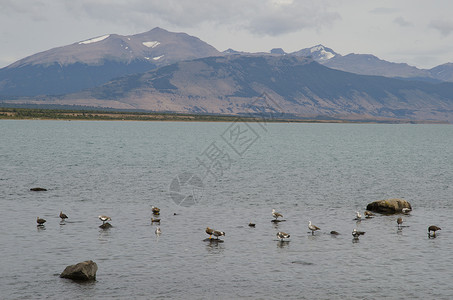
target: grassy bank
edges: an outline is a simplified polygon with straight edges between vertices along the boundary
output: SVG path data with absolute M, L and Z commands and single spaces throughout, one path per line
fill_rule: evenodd
M 54 120 L 107 120 L 130 121 L 181 121 L 214 122 L 230 122 L 235 121 L 262 122 L 263 118 L 255 117 L 234 116 L 222 115 L 182 114 L 174 113 L 127 112 L 123 111 L 81 110 L 53 109 L 31 108 L 12 108 L 8 107 L 4 108 L 0 107 L 0 119 L 13 119 L 22 120 L 31 119 Z M 299 119 L 274 118 L 270 119 L 266 119 L 266 122 L 286 122 L 309 123 L 445 123 L 443 122 L 420 122 L 408 120 L 390 120 L 386 119 L 366 120 L 317 119 Z

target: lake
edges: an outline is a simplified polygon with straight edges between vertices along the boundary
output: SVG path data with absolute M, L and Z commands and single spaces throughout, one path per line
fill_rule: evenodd
M 0 204 L 1 248 L 0 299 L 80 299 L 97 298 L 130 299 L 453 299 L 453 247 L 453 127 L 449 125 L 331 124 L 273 123 L 228 123 L 0 120 Z M 398 231 L 396 220 L 399 215 L 381 215 L 355 222 L 355 211 L 363 212 L 369 202 L 389 198 L 404 198 L 412 204 L 413 212 L 403 216 L 403 229 Z M 83 284 L 59 277 L 65 266 L 91 259 L 98 264 L 97 281 Z M 221 242 L 207 241 L 206 226 L 226 232 Z M 156 224 L 151 223 L 151 206 L 159 206 L 161 235 L 155 235 Z M 110 216 L 113 227 L 107 230 L 99 229 L 101 214 Z M 430 224 L 442 227 L 435 238 L 428 238 L 427 229 Z M 272 208 L 282 213 L 284 222 L 272 223 Z M 287 242 L 280 242 L 275 235 L 279 230 L 291 234 Z M 354 228 L 367 232 L 357 241 L 353 241 L 351 233 Z M 308 230 L 309 220 L 322 229 L 313 235 Z M 44 227 L 38 228 L 35 220 L 38 216 L 47 220 Z M 59 221 L 60 210 L 70 216 L 63 224 Z M 31 192 L 32 187 L 47 188 L 45 192 Z M 339 231 L 340 235 L 332 236 L 331 230 Z M 249 222 L 256 223 L 256 228 L 248 227 Z

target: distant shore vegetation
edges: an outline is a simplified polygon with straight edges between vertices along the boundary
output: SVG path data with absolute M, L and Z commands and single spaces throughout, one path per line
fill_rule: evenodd
M 59 109 L 33 108 L 22 108 L 0 107 L 0 119 L 8 119 L 27 120 L 31 119 L 46 120 L 100 120 L 136 121 L 169 121 L 222 122 L 242 121 L 247 122 L 281 122 L 314 123 L 426 123 L 406 120 L 350 120 L 328 119 L 306 119 L 284 118 L 265 118 L 257 116 L 244 116 L 222 115 L 200 114 L 165 113 L 149 112 L 133 112 L 104 110 L 81 110 Z

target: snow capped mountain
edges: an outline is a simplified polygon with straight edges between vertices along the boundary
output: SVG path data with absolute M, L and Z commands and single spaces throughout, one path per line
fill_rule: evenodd
M 155 28 L 150 31 L 138 34 L 125 36 L 114 34 L 103 35 L 74 43 L 70 45 L 54 48 L 22 59 L 0 70 L 0 96 L 34 96 L 46 94 L 59 94 L 73 92 L 103 84 L 114 78 L 132 74 L 144 72 L 180 61 L 220 55 L 218 50 L 197 38 L 183 33 L 173 33 L 160 28 Z
M 333 50 L 322 45 L 316 45 L 316 46 L 309 48 L 302 49 L 296 52 L 290 53 L 293 55 L 299 56 L 312 57 L 315 61 L 322 62 L 327 61 L 339 55 L 334 51 Z
M 215 55 L 220 53 L 213 47 L 195 37 L 190 36 L 184 33 L 172 33 L 160 28 L 155 28 L 150 31 L 134 35 L 125 36 L 114 34 L 109 34 L 89 39 L 65 46 L 56 48 L 29 56 L 10 65 L 6 68 L 14 68 L 27 65 L 37 65 L 48 66 L 53 64 L 57 64 L 61 66 L 67 66 L 72 64 L 79 63 L 90 65 L 99 65 L 108 60 L 112 60 L 118 62 L 129 63 L 135 60 L 149 61 L 147 58 L 153 58 L 160 57 L 152 60 L 157 66 L 174 63 L 183 59 L 192 59 Z

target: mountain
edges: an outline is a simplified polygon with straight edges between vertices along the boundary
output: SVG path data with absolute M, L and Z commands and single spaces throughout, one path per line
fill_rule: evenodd
M 322 45 L 318 45 L 313 47 L 309 48 L 302 49 L 296 52 L 291 53 L 292 55 L 299 56 L 310 57 L 314 59 L 316 61 L 320 63 L 326 62 L 337 56 L 339 56 L 339 54 L 335 53 L 332 49 L 325 47 Z
M 139 34 L 126 36 L 110 34 L 82 41 L 65 46 L 38 53 L 20 60 L 0 70 L 0 96 L 30 96 L 71 93 L 103 84 L 114 78 L 147 71 L 183 60 L 193 59 L 220 54 L 215 48 L 195 37 L 182 33 L 172 33 L 160 28 L 155 28 L 147 32 Z
M 440 65 L 429 70 L 430 73 L 433 78 L 436 78 L 440 80 L 445 81 L 453 82 L 453 63 L 445 63 L 447 64 Z
M 300 50 L 291 54 L 298 56 L 310 56 L 316 61 L 330 68 L 363 75 L 374 75 L 390 77 L 410 78 L 422 80 L 432 81 L 437 78 L 431 75 L 430 70 L 422 70 L 404 63 L 394 63 L 382 60 L 373 55 L 367 54 L 353 54 L 353 53 L 343 56 L 328 48 L 322 45 L 318 45 L 313 47 Z
M 61 97 L 39 99 L 38 103 L 101 106 L 108 107 L 191 113 L 231 114 L 236 115 L 263 112 L 263 107 L 256 106 L 256 102 L 264 93 L 273 107 L 274 111 L 281 115 L 301 118 L 308 117 L 359 119 L 395 119 L 453 121 L 453 83 L 443 83 L 437 84 L 395 79 L 378 76 L 365 76 L 332 69 L 326 67 L 309 58 L 290 55 L 230 55 L 218 57 L 210 57 L 180 62 L 141 74 L 135 74 L 114 80 L 100 87 Z

